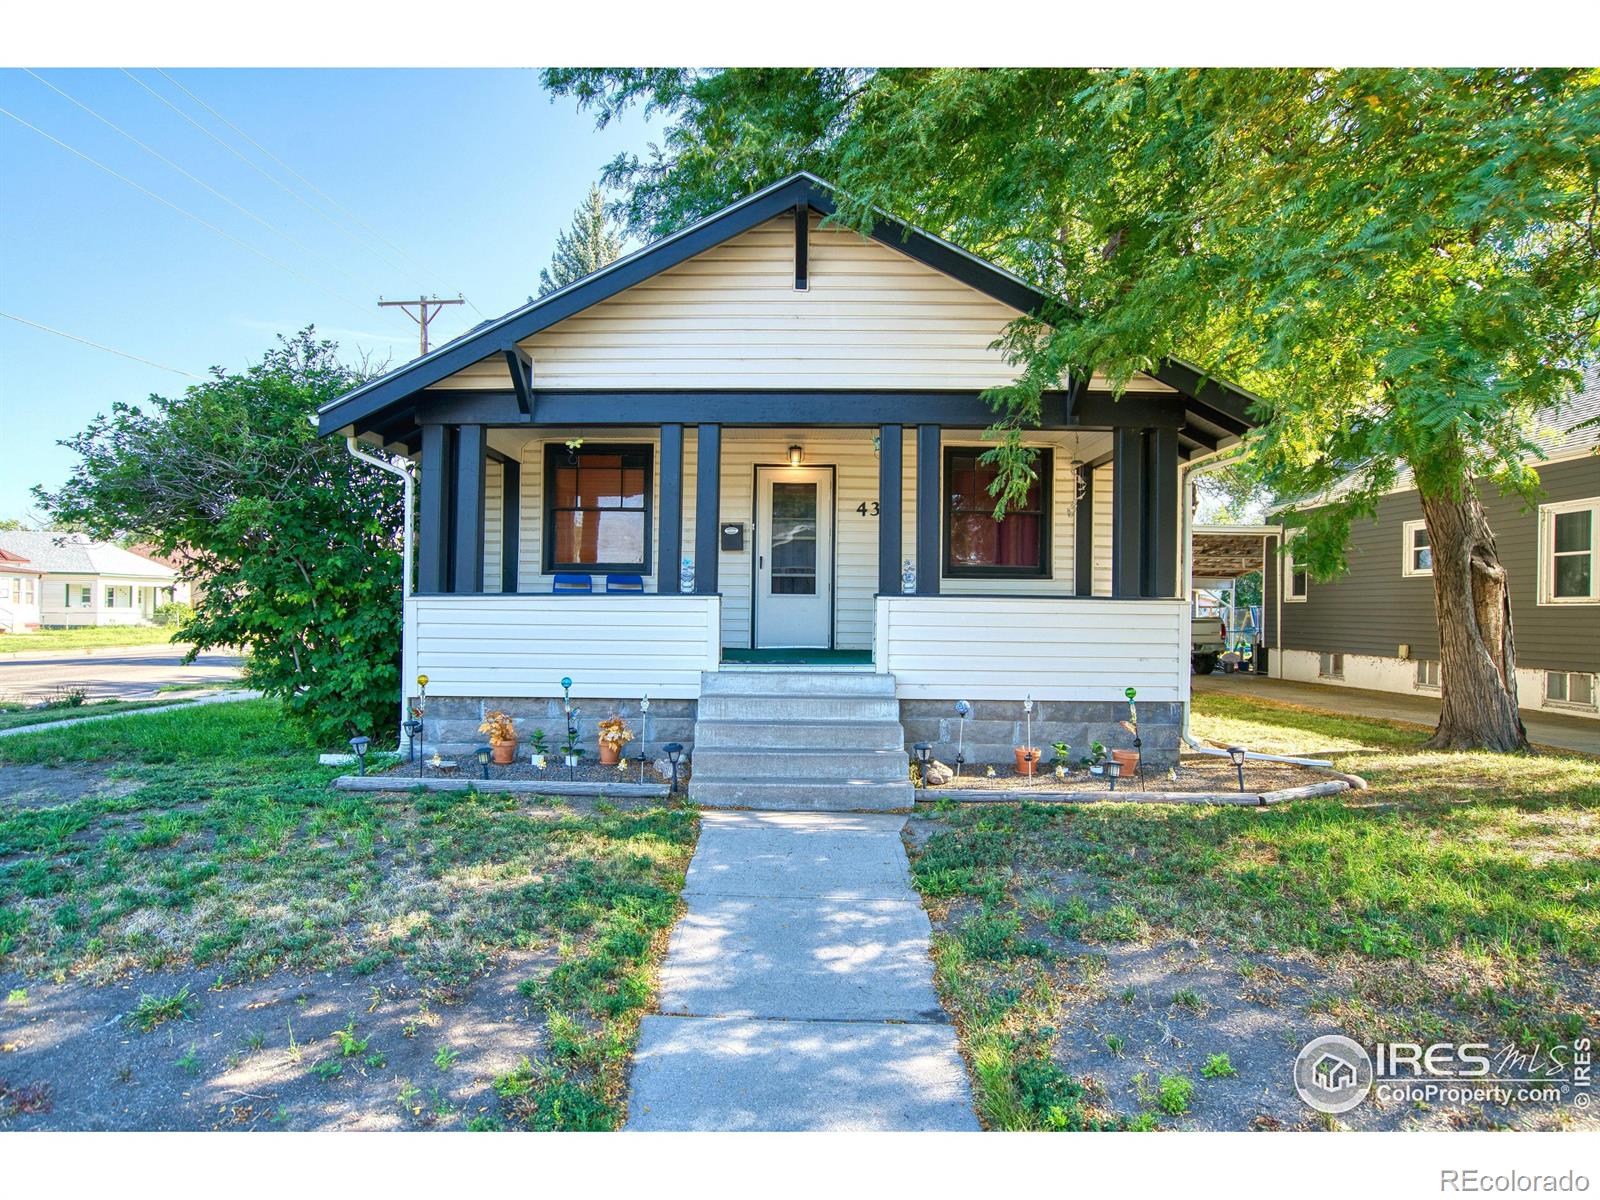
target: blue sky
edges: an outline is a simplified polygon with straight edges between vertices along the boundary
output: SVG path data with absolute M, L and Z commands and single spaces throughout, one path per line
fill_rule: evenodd
M 0 107 L 271 258 L 277 265 L 140 192 L 6 116 L 0 114 L 0 311 L 193 374 L 255 360 L 276 335 L 312 323 L 345 346 L 401 361 L 416 353 L 416 327 L 401 311 L 376 308 L 377 296 L 463 293 L 476 305 L 447 308 L 431 327 L 437 342 L 534 294 L 554 241 L 606 161 L 620 150 L 644 151 L 649 129 L 635 113 L 601 132 L 567 100 L 552 101 L 531 70 L 175 70 L 132 74 L 261 168 L 254 169 L 118 70 L 40 70 L 38 74 L 232 201 L 233 206 L 130 141 L 23 70 L 0 70 Z M 114 402 L 180 391 L 189 379 L 0 318 L 0 518 L 33 511 L 32 484 L 59 485 L 74 458 L 57 444 Z M 173 80 L 312 184 L 321 196 L 180 90 Z

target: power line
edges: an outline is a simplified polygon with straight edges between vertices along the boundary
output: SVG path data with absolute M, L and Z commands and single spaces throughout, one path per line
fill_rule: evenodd
M 156 68 L 157 72 L 215 118 L 349 219 L 403 258 L 407 259 L 418 269 L 428 274 L 428 268 L 298 172 L 281 158 L 255 140 L 162 69 Z M 486 316 L 468 299 L 466 303 L 481 317 Z
M 404 267 L 361 239 L 349 228 L 239 150 L 129 71 L 123 67 L 122 71 L 131 80 L 214 142 L 284 193 L 322 219 L 364 253 L 374 254 L 388 266 L 411 276 L 413 282 L 424 288 L 426 284 L 408 268 Z
M 90 340 L 79 336 L 25 319 L 0 310 L 0 316 L 30 327 L 121 357 L 149 366 L 193 379 L 202 380 L 203 376 L 152 361 Z
M 4 108 L 0 108 L 1 113 L 145 195 L 255 255 L 336 298 L 365 312 L 364 306 L 329 288 L 289 265 L 218 227 L 136 182 Z
M 196 176 L 174 161 L 153 148 L 47 79 L 30 69 L 23 69 L 41 83 L 194 183 L 270 231 L 277 234 L 304 252 L 314 257 L 321 258 L 353 282 L 360 284 L 362 281 L 352 276 L 337 264 L 304 244 L 287 232 L 254 212 Z

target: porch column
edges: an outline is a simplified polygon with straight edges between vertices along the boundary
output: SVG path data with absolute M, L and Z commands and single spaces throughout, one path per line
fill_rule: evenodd
M 520 550 L 520 463 L 506 456 L 502 461 L 502 513 L 501 592 L 514 594 L 518 589 L 518 561 Z
M 720 424 L 700 424 L 697 433 L 697 485 L 694 578 L 696 594 L 716 594 L 718 590 L 718 564 L 720 524 Z
M 1117 428 L 1113 432 L 1112 585 L 1113 597 L 1139 597 L 1142 593 L 1143 534 L 1145 527 L 1145 439 L 1143 431 L 1131 428 Z
M 1158 597 L 1180 596 L 1180 582 L 1178 578 L 1178 534 L 1181 518 L 1178 495 L 1177 431 L 1170 428 L 1155 428 L 1146 432 L 1147 457 L 1145 545 L 1147 558 L 1143 594 Z
M 659 434 L 659 451 L 660 463 L 656 568 L 656 591 L 663 594 L 678 594 L 681 589 L 683 470 L 683 426 L 679 424 L 662 424 Z
M 458 426 L 455 442 L 454 499 L 454 536 L 452 546 L 452 590 L 457 593 L 474 594 L 483 592 L 483 560 L 485 515 L 486 439 L 484 426 L 469 424 Z
M 935 424 L 921 424 L 917 431 L 916 504 L 916 592 L 920 595 L 935 595 L 939 593 L 942 559 L 940 531 L 943 504 L 940 492 L 941 464 L 941 427 Z
M 879 513 L 878 594 L 896 595 L 901 593 L 902 522 L 901 497 L 903 487 L 902 472 L 903 453 L 901 424 L 879 426 Z
M 422 594 L 439 594 L 449 590 L 448 561 L 448 495 L 450 484 L 449 426 L 425 423 L 422 427 L 421 458 L 419 474 L 418 569 L 416 588 Z
M 1077 484 L 1080 493 L 1075 512 L 1075 595 L 1082 597 L 1093 596 L 1094 524 L 1094 471 L 1086 464 L 1081 464 L 1076 468 Z

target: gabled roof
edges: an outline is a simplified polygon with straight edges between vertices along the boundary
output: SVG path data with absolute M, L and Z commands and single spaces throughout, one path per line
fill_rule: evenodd
M 164 580 L 177 579 L 177 573 L 168 567 L 104 542 L 96 542 L 84 535 L 36 531 L 2 531 L 0 535 L 0 549 L 30 560 L 34 569 L 42 573 L 127 576 Z
M 40 569 L 25 557 L 0 548 L 0 571 L 15 574 L 41 574 Z
M 420 357 L 369 381 L 318 409 L 318 430 L 323 435 L 372 420 L 420 391 L 489 356 L 513 350 L 519 342 L 735 236 L 803 205 L 826 216 L 837 210 L 832 186 L 808 172 L 798 172 L 636 251 L 575 282 L 476 327 Z M 877 214 L 869 236 L 1023 313 L 1037 313 L 1064 302 L 1035 288 L 1016 275 L 949 242 L 883 214 Z M 1240 433 L 1249 425 L 1247 411 L 1257 398 L 1240 388 L 1208 378 L 1200 368 L 1180 360 L 1168 360 L 1150 374 L 1202 404 L 1222 420 L 1211 423 L 1226 436 Z

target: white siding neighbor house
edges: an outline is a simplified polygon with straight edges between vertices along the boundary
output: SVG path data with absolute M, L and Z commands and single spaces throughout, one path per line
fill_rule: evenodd
M 693 788 L 703 802 L 906 803 L 906 740 L 955 753 L 957 699 L 972 707 L 961 733 L 967 762 L 1008 758 L 1031 718 L 1034 743 L 1126 745 L 1127 688 L 1136 688 L 1145 757 L 1171 762 L 1189 695 L 1188 611 L 1181 582 L 1188 467 L 1238 442 L 1254 398 L 1182 362 L 1165 361 L 1117 395 L 1090 369 L 1060 382 L 1028 437 L 1038 478 L 1023 503 L 995 521 L 983 432 L 993 419 L 983 391 L 1012 382 L 1016 370 L 994 346 L 1008 325 L 1050 301 L 1008 272 L 884 216 L 869 237 L 833 223 L 830 187 L 801 173 L 361 386 L 319 412 L 320 431 L 349 439 L 352 453 L 386 453 L 417 479 L 415 587 L 404 597 L 404 679 L 428 678 L 423 744 L 470 747 L 485 708 L 504 707 L 528 726 L 559 724 L 565 677 L 588 722 L 617 712 L 637 725 L 643 695 L 652 703 L 642 742 L 699 744 Z M 809 754 L 807 801 L 758 776 L 712 770 L 738 736 L 764 761 Z
M 156 609 L 171 601 L 189 602 L 189 587 L 172 568 L 107 543 L 96 542 L 83 535 L 33 531 L 0 531 L 0 550 L 26 558 L 40 574 L 35 622 L 38 627 L 139 625 L 152 623 Z
M 0 633 L 36 630 L 40 624 L 39 609 L 42 575 L 37 566 L 21 555 L 0 548 Z

